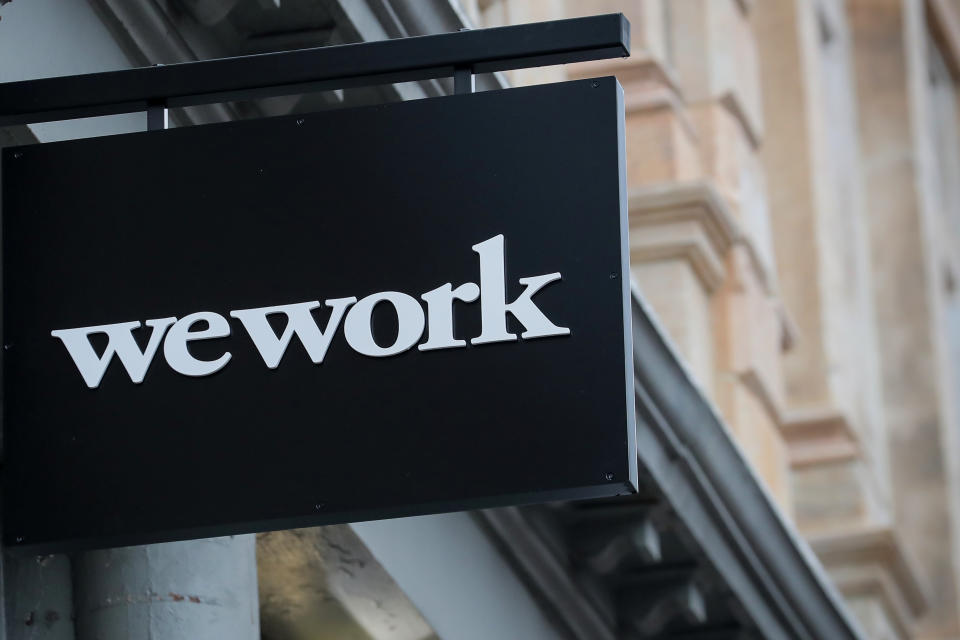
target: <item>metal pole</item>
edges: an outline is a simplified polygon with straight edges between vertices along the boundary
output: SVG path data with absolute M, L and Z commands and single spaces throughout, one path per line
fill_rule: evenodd
M 159 544 L 86 552 L 77 556 L 74 562 L 76 630 L 76 640 L 260 640 L 259 609 L 254 534 L 202 540 Z

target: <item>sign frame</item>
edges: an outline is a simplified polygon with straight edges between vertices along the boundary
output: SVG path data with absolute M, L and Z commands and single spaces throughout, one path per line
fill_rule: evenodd
M 619 332 L 622 337 L 617 350 L 621 368 L 616 380 L 605 379 L 621 388 L 613 394 L 621 399 L 619 403 L 623 413 L 623 448 L 625 459 L 617 469 L 595 470 L 597 481 L 583 482 L 576 486 L 484 495 L 475 495 L 462 499 L 448 499 L 441 497 L 418 503 L 403 502 L 379 505 L 366 505 L 357 509 L 331 508 L 319 500 L 313 505 L 316 509 L 309 513 L 302 512 L 282 517 L 256 518 L 213 524 L 194 523 L 183 527 L 172 526 L 147 530 L 133 530 L 118 529 L 91 535 L 89 526 L 83 535 L 74 534 L 61 537 L 51 535 L 49 526 L 42 535 L 24 530 L 23 510 L 30 508 L 9 499 L 25 488 L 18 485 L 18 473 L 25 469 L 21 460 L 29 449 L 22 446 L 17 435 L 7 439 L 8 462 L 4 470 L 5 543 L 12 550 L 25 553 L 38 553 L 104 546 L 115 546 L 277 529 L 355 521 L 526 503 L 618 495 L 635 491 L 637 484 L 637 464 L 634 407 L 632 336 L 630 329 L 629 252 L 627 233 L 627 218 L 622 90 L 614 78 L 599 78 L 544 86 L 441 98 L 352 110 L 341 110 L 308 116 L 289 117 L 210 126 L 200 128 L 151 132 L 108 138 L 5 149 L 3 163 L 4 173 L 13 175 L 16 182 L 24 179 L 16 167 L 39 161 L 41 157 L 53 157 L 58 150 L 67 150 L 76 171 L 82 172 L 82 164 L 75 164 L 81 157 L 94 155 L 89 150 L 108 150 L 112 147 L 141 144 L 151 141 L 170 141 L 189 138 L 217 138 L 218 132 L 259 131 L 295 131 L 297 136 L 310 136 L 311 127 L 322 127 L 329 121 L 347 122 L 358 113 L 383 117 L 387 114 L 404 114 L 400 119 L 409 118 L 410 114 L 422 111 L 429 112 L 428 121 L 433 122 L 449 109 L 470 107 L 464 113 L 471 114 L 464 122 L 488 112 L 497 101 L 504 101 L 513 107 L 503 106 L 504 114 L 524 103 L 530 96 L 551 94 L 554 103 L 560 95 L 576 95 L 583 113 L 594 114 L 589 105 L 595 96 L 605 96 L 606 104 L 612 108 L 605 123 L 607 149 L 603 154 L 609 162 L 603 165 L 612 175 L 605 174 L 611 194 L 615 189 L 615 198 L 607 198 L 605 206 L 616 207 L 615 224 L 617 228 L 616 246 L 617 262 L 602 274 L 607 286 L 613 287 L 619 302 Z M 24 364 L 17 359 L 26 347 L 17 332 L 16 323 L 11 324 L 9 314 L 17 314 L 24 299 L 23 268 L 16 260 L 25 258 L 30 253 L 17 243 L 16 229 L 11 233 L 11 225 L 16 223 L 16 217 L 4 216 L 4 314 L 4 344 L 7 348 L 4 363 L 4 387 L 5 391 L 4 416 L 5 430 L 17 429 L 19 399 L 23 393 L 20 378 Z M 513 264 L 522 264 L 511 251 L 512 236 L 507 234 L 507 281 L 538 275 L 542 272 L 514 272 Z M 115 361 L 107 370 L 107 378 L 116 373 L 109 382 L 113 387 L 122 382 L 133 388 L 133 379 L 121 380 L 127 374 Z M 5 192 L 4 209 L 14 216 L 26 207 L 22 198 L 16 202 Z M 148 378 L 139 386 L 138 393 L 157 381 L 148 379 L 158 366 L 165 366 L 161 360 L 152 362 Z M 513 347 L 544 344 L 551 340 L 562 340 L 566 338 L 543 337 L 543 342 L 519 340 Z M 87 324 L 76 322 L 47 328 L 54 331 L 96 324 L 92 321 Z M 537 149 L 537 142 L 532 135 L 529 140 L 521 140 L 518 144 L 533 142 L 533 153 L 544 153 L 545 162 L 549 162 L 545 149 Z M 205 310 L 198 307 L 178 309 L 176 315 L 182 318 L 188 313 Z M 56 344 L 61 358 L 73 368 L 63 344 Z M 277 371 L 281 371 L 285 363 L 293 357 L 304 358 L 302 353 L 288 353 Z M 132 320 L 126 317 L 106 318 L 104 313 L 104 323 Z M 154 317 L 150 309 L 144 308 L 139 321 Z M 150 156 L 165 146 L 161 143 L 150 147 Z M 514 299 L 520 291 L 515 287 L 505 300 Z M 461 194 L 471 192 L 460 185 L 452 191 Z M 481 234 L 474 237 L 478 242 L 493 239 Z M 466 144 L 463 150 L 468 150 L 470 145 L 459 136 L 457 144 Z M 225 316 L 228 309 L 218 306 L 216 310 Z M 580 126 L 586 132 L 593 132 L 589 124 Z M 71 374 L 80 382 L 79 372 L 75 368 Z M 463 253 L 469 253 L 470 245 L 460 246 Z M 74 513 L 74 523 L 82 519 L 82 514 Z M 583 331 L 583 325 L 572 328 L 575 333 Z M 84 388 L 84 392 L 96 393 L 98 389 Z M 559 287 L 567 287 L 571 284 L 562 280 Z M 420 289 L 407 291 L 411 294 L 421 294 Z M 298 301 L 276 299 L 277 303 Z M 549 145 L 549 137 L 539 139 Z M 6 263 L 11 256 L 14 262 L 11 266 Z M 159 161 L 170 156 L 161 153 Z M 543 98 L 539 106 L 550 103 Z M 411 355 L 425 357 L 427 352 Z M 154 171 L 147 170 L 147 175 L 154 175 Z M 157 312 L 156 317 L 162 316 L 165 312 Z M 437 180 L 434 175 L 425 180 Z M 393 125 L 400 121 L 394 116 Z M 257 307 L 251 303 L 243 307 Z M 552 304 L 558 304 L 555 295 Z M 604 406 L 597 412 L 607 411 Z M 146 346 L 141 338 L 141 348 Z M 48 337 L 52 344 L 55 337 Z M 562 94 L 569 89 L 573 93 Z M 61 171 L 58 175 L 70 175 Z M 9 415 L 12 406 L 14 413 Z M 569 271 L 562 276 L 568 277 Z

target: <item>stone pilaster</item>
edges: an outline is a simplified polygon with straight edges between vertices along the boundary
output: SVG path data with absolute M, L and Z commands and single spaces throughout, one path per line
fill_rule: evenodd
M 711 322 L 711 297 L 725 278 L 724 256 L 734 242 L 735 232 L 730 214 L 719 196 L 709 183 L 698 181 L 669 183 L 633 189 L 629 198 L 631 265 L 632 275 L 647 301 L 651 304 L 706 394 L 713 394 L 715 368 L 714 337 Z
M 876 542 L 876 536 L 865 536 L 862 531 L 888 531 L 891 515 L 885 415 L 880 387 L 877 338 L 863 188 L 847 27 L 840 4 L 829 0 L 813 3 L 790 1 L 757 5 L 752 17 L 760 48 L 766 133 L 761 157 L 767 171 L 780 290 L 797 323 L 800 340 L 784 360 L 786 390 L 783 429 L 790 452 L 794 517 L 834 576 L 845 597 L 875 637 L 910 638 L 924 598 L 907 598 L 902 594 L 918 592 L 917 581 L 900 540 L 891 533 L 883 538 L 884 553 L 868 552 L 856 545 Z M 908 599 L 914 606 L 898 605 Z
M 957 509 L 951 498 L 947 456 L 957 456 L 943 448 L 950 430 L 958 428 L 947 409 L 942 395 L 938 337 L 938 287 L 941 264 L 936 253 L 935 213 L 929 192 L 931 160 L 924 133 L 929 71 L 926 65 L 930 31 L 925 21 L 925 6 L 920 0 L 849 0 L 846 13 L 851 30 L 862 162 L 869 228 L 885 411 L 887 422 L 895 532 L 917 560 L 922 579 L 930 585 L 930 606 L 916 629 L 920 637 L 943 638 L 960 636 L 958 615 L 957 562 L 951 513 Z

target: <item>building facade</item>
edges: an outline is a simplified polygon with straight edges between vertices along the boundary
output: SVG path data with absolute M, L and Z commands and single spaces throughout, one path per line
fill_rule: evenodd
M 960 639 L 960 301 L 960 141 L 957 119 L 957 78 L 960 71 L 960 3 L 950 0 L 17 0 L 0 7 L 0 82 L 619 12 L 632 23 L 632 56 L 626 59 L 477 76 L 477 90 L 615 74 L 624 88 L 641 492 L 629 500 L 531 506 L 32 558 L 4 559 L 4 626 L 10 639 L 215 638 L 673 638 Z M 451 82 L 433 80 L 172 110 L 172 127 L 448 95 Z M 0 129 L 3 146 L 143 130 L 145 116 L 131 115 Z
M 712 400 L 778 505 L 796 523 L 871 638 L 959 638 L 958 587 L 960 560 L 960 425 L 957 421 L 956 274 L 958 201 L 957 75 L 960 4 L 946 0 L 779 0 L 768 2 L 725 0 L 648 0 L 626 3 L 504 0 L 471 4 L 471 15 L 485 25 L 619 9 L 632 18 L 635 56 L 620 63 L 516 74 L 520 84 L 602 72 L 616 73 L 626 90 L 633 273 L 640 291 L 656 312 L 706 395 Z

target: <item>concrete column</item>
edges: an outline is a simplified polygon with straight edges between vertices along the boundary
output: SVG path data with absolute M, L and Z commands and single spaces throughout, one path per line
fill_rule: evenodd
M 70 558 L 65 555 L 45 555 L 20 558 L 6 557 L 4 564 L 5 598 L 4 603 L 6 610 L 8 640 L 74 640 L 73 603 Z
M 259 610 L 254 535 L 237 536 L 94 551 L 77 555 L 75 566 L 76 640 L 221 640 L 259 640 Z

